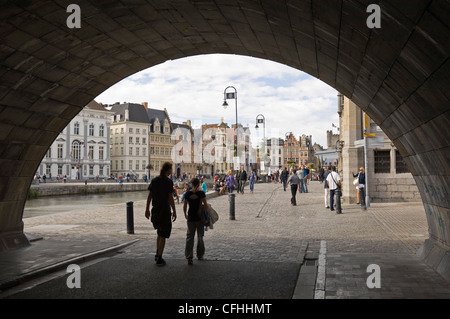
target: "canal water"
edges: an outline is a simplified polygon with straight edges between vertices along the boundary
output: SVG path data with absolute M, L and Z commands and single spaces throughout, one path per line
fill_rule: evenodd
M 137 192 L 118 192 L 101 194 L 89 195 L 54 196 L 42 197 L 40 198 L 27 200 L 25 206 L 23 218 L 27 218 L 32 217 L 50 214 L 69 212 L 82 209 L 86 209 L 123 203 L 124 207 L 129 200 L 135 202 L 137 201 L 146 200 L 148 195 L 148 191 L 141 191 Z

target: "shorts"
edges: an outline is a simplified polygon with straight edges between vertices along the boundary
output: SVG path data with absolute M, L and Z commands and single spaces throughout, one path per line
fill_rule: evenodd
M 170 210 L 164 210 L 154 207 L 153 207 L 151 211 L 151 221 L 153 225 L 153 226 L 157 231 L 158 236 L 166 238 L 169 238 L 171 233 L 172 225 L 171 217 L 172 217 Z

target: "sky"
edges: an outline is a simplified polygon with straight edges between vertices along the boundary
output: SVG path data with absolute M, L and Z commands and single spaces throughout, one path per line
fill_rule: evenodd
M 292 132 L 297 138 L 301 135 L 312 135 L 312 142 L 320 144 L 326 149 L 326 131 L 333 129 L 333 133 L 338 133 L 332 124 L 338 125 L 337 102 L 337 90 L 304 72 L 285 65 L 267 60 L 237 55 L 212 54 L 210 55 L 201 55 L 169 61 L 141 71 L 126 78 L 111 87 L 94 99 L 104 104 L 112 104 L 116 102 L 142 103 L 148 102 L 148 108 L 161 109 L 166 108 L 172 122 L 181 123 L 191 119 L 193 128 L 198 128 L 203 124 L 220 123 L 221 118 L 230 125 L 236 122 L 236 111 L 235 100 L 229 99 L 227 108 L 223 109 L 224 91 L 229 85 L 235 87 L 237 92 L 237 102 L 238 122 L 250 128 L 253 142 L 263 138 L 263 128 L 255 129 L 257 114 L 262 114 L 266 120 L 265 137 L 284 137 L 287 132 Z M 226 92 L 235 92 L 232 88 Z

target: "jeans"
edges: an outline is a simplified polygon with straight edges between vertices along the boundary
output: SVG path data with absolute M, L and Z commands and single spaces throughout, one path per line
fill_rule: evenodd
M 292 195 L 291 200 L 291 204 L 296 205 L 296 195 L 298 187 L 298 185 L 296 184 L 291 184 L 291 193 Z
M 306 193 L 306 191 L 304 187 L 304 179 L 302 178 L 300 178 L 300 193 Z
M 336 189 L 330 189 L 330 210 L 333 211 L 334 209 L 334 198 Z
M 305 192 L 308 193 L 308 186 L 307 188 L 308 177 L 304 177 L 304 184 Z
M 205 253 L 205 248 L 203 239 L 204 231 L 204 225 L 201 221 L 194 222 L 187 222 L 187 226 L 188 228 L 187 232 L 186 241 L 185 255 L 186 259 L 193 259 L 193 254 L 194 240 L 195 234 L 197 231 L 197 257 L 202 258 Z
M 250 191 L 253 192 L 254 188 L 255 181 L 250 181 L 249 183 Z
M 287 179 L 282 179 L 283 186 L 284 192 L 286 189 Z

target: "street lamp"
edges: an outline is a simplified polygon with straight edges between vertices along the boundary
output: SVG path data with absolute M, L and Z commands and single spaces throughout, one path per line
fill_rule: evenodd
M 256 123 L 255 128 L 257 129 L 259 128 L 258 124 L 263 124 L 263 130 L 264 148 L 264 153 L 266 153 L 266 147 L 265 130 L 265 118 L 263 114 L 258 114 L 256 118 Z
M 256 118 L 256 122 L 255 129 L 259 129 L 258 123 L 259 124 L 263 123 L 263 137 L 264 145 L 263 154 L 264 154 L 263 158 L 265 158 L 267 153 L 266 150 L 266 146 L 265 129 L 265 118 L 263 114 L 258 114 Z M 264 170 L 265 172 L 265 167 Z
M 237 103 L 237 92 L 236 88 L 232 86 L 228 86 L 224 91 L 224 101 L 222 105 L 224 108 L 225 110 L 228 106 L 227 99 L 234 99 L 235 101 L 236 121 L 236 128 L 235 126 L 236 134 L 236 138 L 234 148 L 234 156 L 237 157 L 237 153 L 238 133 L 238 122 Z M 228 89 L 234 89 L 234 92 L 227 92 Z

